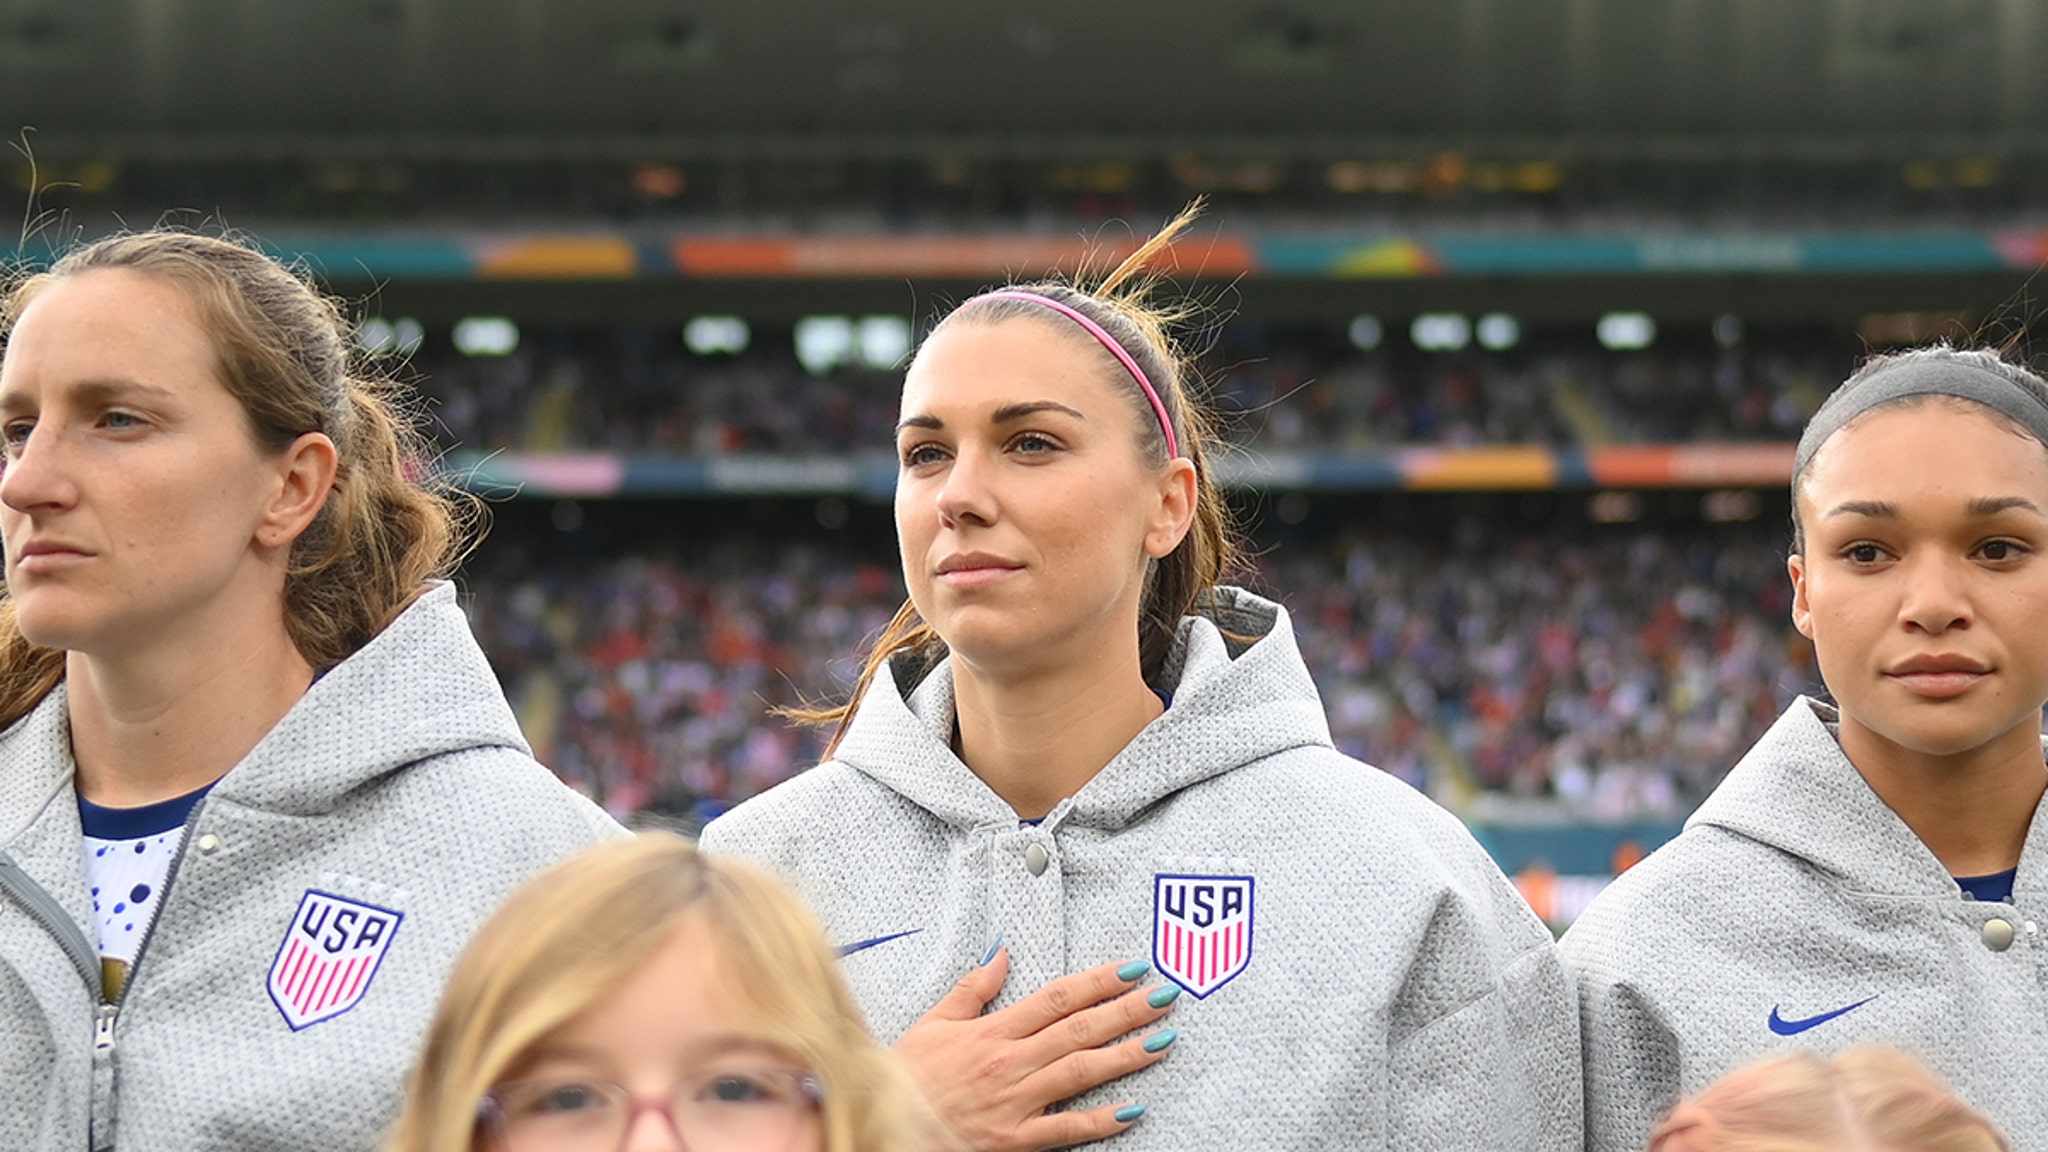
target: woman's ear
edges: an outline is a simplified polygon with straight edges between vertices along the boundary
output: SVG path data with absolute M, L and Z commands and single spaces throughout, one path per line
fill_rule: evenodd
M 1187 535 L 1194 517 L 1197 491 L 1197 479 L 1194 464 L 1187 459 L 1178 457 L 1168 462 L 1158 478 L 1158 501 L 1144 538 L 1144 550 L 1151 559 L 1161 559 L 1173 552 Z
M 331 439 L 323 433 L 313 432 L 300 435 L 279 457 L 276 489 L 257 529 L 257 541 L 269 548 L 289 548 L 308 527 L 324 505 L 333 488 L 338 466 L 338 453 Z
M 1812 614 L 1807 595 L 1805 566 L 1803 555 L 1793 554 L 1787 557 L 1787 568 L 1794 592 L 1791 615 L 1796 630 L 1807 639 L 1813 639 L 1811 626 Z

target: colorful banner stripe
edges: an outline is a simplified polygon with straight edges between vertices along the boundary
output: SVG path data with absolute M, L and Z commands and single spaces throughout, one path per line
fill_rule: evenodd
M 1233 451 L 1214 462 L 1219 483 L 1234 489 L 1328 492 L 1401 491 L 1491 491 L 1611 488 L 1674 488 L 1685 489 L 1783 487 L 1789 483 L 1795 445 L 1772 442 L 1625 446 L 1569 451 L 1527 447 L 1452 448 L 1410 447 L 1357 457 Z M 602 498 L 612 496 L 722 497 L 739 495 L 844 496 L 887 501 L 895 489 L 896 465 L 890 454 L 796 456 L 749 454 L 709 457 L 559 453 L 456 453 L 441 462 L 442 474 L 477 492 L 506 496 Z
M 993 234 L 824 236 L 773 235 L 573 234 L 500 235 L 277 233 L 264 236 L 267 248 L 336 281 L 506 278 L 558 281 L 646 279 L 827 279 L 936 278 L 985 282 L 1115 264 L 1136 247 L 1135 238 Z M 1155 268 L 1185 278 L 1413 279 L 1417 278 L 1822 273 L 2031 272 L 2048 264 L 2048 230 L 1997 230 L 1982 232 L 1800 234 L 1665 234 L 1634 236 L 1361 236 L 1221 235 L 1184 240 Z M 41 247 L 0 248 L 0 265 L 48 260 Z
M 984 278 L 1074 271 L 1085 266 L 1107 270 L 1137 249 L 1138 239 L 1091 241 L 1080 237 L 1054 238 L 1031 236 L 908 236 L 874 237 L 678 238 L 670 248 L 675 270 L 684 276 L 766 278 L 797 277 L 860 279 L 878 277 Z M 1197 239 L 1176 243 L 1150 266 L 1163 273 L 1196 276 L 1239 276 L 1256 270 L 1256 254 L 1245 240 L 1226 238 Z

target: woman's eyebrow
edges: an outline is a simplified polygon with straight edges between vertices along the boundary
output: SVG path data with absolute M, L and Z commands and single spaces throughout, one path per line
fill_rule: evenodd
M 68 386 L 74 400 L 88 404 L 104 404 L 130 399 L 159 402 L 170 399 L 174 394 L 167 389 L 133 380 L 118 378 L 84 380 Z M 37 406 L 30 397 L 19 391 L 0 392 L 0 411 L 17 412 L 28 410 Z
M 83 379 L 71 385 L 59 385 L 56 392 L 69 392 L 75 400 L 84 404 L 116 404 L 122 400 L 137 400 L 163 402 L 177 395 L 169 389 L 134 379 L 122 379 L 118 376 L 104 379 Z M 0 407 L 13 412 L 33 407 L 33 402 L 18 392 L 0 393 Z
M 2012 510 L 2032 512 L 2036 515 L 2048 516 L 2035 502 L 2020 496 L 1975 497 L 1966 504 L 1967 513 L 1976 517 L 1986 517 Z M 1897 519 L 1901 515 L 1897 505 L 1883 501 L 1845 501 L 1828 510 L 1823 519 L 1844 515 L 1858 515 L 1876 518 Z
M 1968 511 L 1974 516 L 1990 516 L 2001 512 L 2015 509 L 2043 515 L 2041 508 L 2032 501 L 2020 496 L 2006 496 L 2004 497 L 1981 497 L 1971 500 L 1968 505 Z
M 1048 411 L 1061 413 L 1085 422 L 1086 418 L 1082 413 L 1066 405 L 1050 400 L 1013 403 L 997 408 L 991 416 L 991 422 L 999 424 L 1010 422 Z
M 1883 501 L 1862 501 L 1847 501 L 1837 504 L 1824 515 L 1823 519 L 1844 515 L 1858 515 L 1870 517 L 1896 519 L 1901 515 L 1896 504 Z
M 1009 403 L 998 408 L 990 415 L 990 422 L 994 424 L 1010 423 L 1042 412 L 1058 412 L 1084 422 L 1086 418 L 1083 413 L 1064 404 L 1049 400 Z M 944 422 L 934 416 L 922 414 L 903 417 L 895 427 L 898 432 L 911 427 L 933 430 L 944 429 Z

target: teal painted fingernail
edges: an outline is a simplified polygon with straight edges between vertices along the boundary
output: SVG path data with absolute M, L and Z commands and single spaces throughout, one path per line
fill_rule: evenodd
M 1144 1050 L 1150 1053 L 1157 1053 L 1172 1045 L 1177 1039 L 1178 1035 L 1177 1031 L 1169 1029 L 1158 1032 L 1146 1039 L 1143 1044 Z
M 1148 995 L 1147 1002 L 1154 1008 L 1164 1008 L 1173 1003 L 1181 995 L 1182 989 L 1178 984 L 1168 984 L 1157 989 Z
M 1118 1110 L 1114 1115 L 1114 1119 L 1120 1123 L 1130 1123 L 1136 1121 L 1146 1114 L 1147 1106 L 1140 1104 L 1133 1104 Z
M 979 966 L 986 966 L 992 962 L 1001 948 L 1004 938 L 1004 933 L 999 932 L 991 943 L 987 952 L 981 961 Z
M 1141 961 L 1135 961 L 1126 964 L 1119 968 L 1116 973 L 1119 979 L 1125 982 L 1135 982 L 1151 970 L 1151 964 Z

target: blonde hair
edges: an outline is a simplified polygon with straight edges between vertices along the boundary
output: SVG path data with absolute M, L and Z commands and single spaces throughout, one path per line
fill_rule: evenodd
M 46 271 L 20 276 L 0 290 L 0 350 L 33 300 L 61 280 L 100 270 L 124 270 L 175 284 L 188 295 L 213 346 L 222 382 L 246 412 L 255 441 L 267 451 L 282 452 L 304 433 L 322 432 L 335 443 L 339 466 L 327 502 L 290 550 L 284 588 L 284 623 L 298 651 L 315 669 L 334 667 L 372 639 L 436 578 L 448 575 L 459 561 L 476 515 L 476 501 L 450 487 L 423 483 L 412 475 L 425 470 L 432 452 L 398 407 L 399 385 L 358 370 L 349 327 L 337 303 L 262 251 L 233 240 L 187 232 L 159 230 L 108 237 L 65 254 Z M 64 676 L 64 652 L 31 644 L 20 632 L 13 603 L 0 592 L 0 727 L 32 710 Z
M 1652 1134 L 1648 1152 L 1838 1152 L 1852 1141 L 1875 1152 L 2010 1152 L 2010 1144 L 1989 1120 L 1956 1097 L 1937 1076 L 1912 1057 L 1881 1045 L 1860 1045 L 1826 1059 L 1805 1051 L 1761 1060 L 1730 1073 L 1678 1107 Z
M 1214 417 L 1197 393 L 1193 354 L 1170 334 L 1198 312 L 1192 303 L 1159 303 L 1153 296 L 1159 279 L 1146 271 L 1192 224 L 1203 207 L 1198 199 L 1099 279 L 1078 272 L 1073 281 L 1051 280 L 1011 284 L 1008 289 L 1043 296 L 1082 313 L 1100 327 L 1145 372 L 1172 427 L 1182 456 L 1195 467 L 1196 491 L 1193 523 L 1177 548 L 1150 566 L 1140 602 L 1138 627 L 1141 675 L 1152 684 L 1163 670 L 1181 619 L 1213 603 L 1215 587 L 1240 566 L 1239 538 L 1212 471 L 1211 458 L 1221 444 Z M 1150 401 L 1125 367 L 1086 330 L 1029 301 L 985 293 L 966 300 L 940 320 L 927 339 L 949 326 L 990 325 L 1027 317 L 1098 355 L 1104 381 L 1127 397 L 1141 429 L 1142 448 L 1163 463 L 1168 441 Z M 856 706 L 884 665 L 903 654 L 906 677 L 920 677 L 945 654 L 945 643 L 907 600 L 869 646 L 858 681 L 846 702 L 834 707 L 784 710 L 782 714 L 802 722 L 835 728 L 825 753 L 828 758 L 844 736 Z
M 821 1112 L 826 1152 L 916 1152 L 937 1146 L 928 1112 L 890 1056 L 870 1037 L 818 921 L 779 882 L 731 858 L 706 856 L 674 834 L 655 832 L 600 845 L 548 869 L 514 893 L 478 932 L 457 961 L 428 1033 L 388 1152 L 474 1152 L 479 1104 L 493 1086 L 517 1075 L 545 1040 L 606 997 L 660 949 L 688 918 L 705 926 L 720 952 L 718 966 L 757 1038 L 818 1076 L 825 1088 Z

